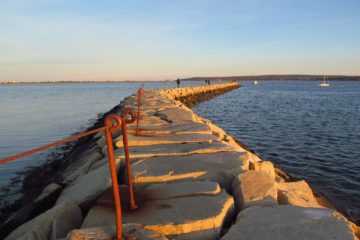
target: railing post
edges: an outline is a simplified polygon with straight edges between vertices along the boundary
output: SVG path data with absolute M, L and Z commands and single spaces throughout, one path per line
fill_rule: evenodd
M 121 121 L 120 117 L 114 114 L 110 114 L 106 117 L 105 122 L 105 126 L 108 126 L 105 130 L 108 157 L 109 163 L 112 182 L 113 192 L 115 205 L 116 215 L 116 230 L 117 240 L 121 240 L 122 238 L 122 219 L 121 206 L 119 190 L 115 160 L 113 148 L 113 142 L 111 132 L 114 131 L 119 130 L 121 126 Z M 113 121 L 115 121 L 115 125 L 112 124 Z
M 132 123 L 136 120 L 136 116 L 134 112 L 131 108 L 125 108 L 122 113 L 122 126 L 123 144 L 125 156 L 126 164 L 128 179 L 129 190 L 130 208 L 133 210 L 137 208 L 135 201 L 134 193 L 133 188 L 133 183 L 132 181 L 130 157 L 128 144 L 127 129 L 127 123 Z M 128 120 L 126 117 L 127 114 L 130 114 L 132 118 Z

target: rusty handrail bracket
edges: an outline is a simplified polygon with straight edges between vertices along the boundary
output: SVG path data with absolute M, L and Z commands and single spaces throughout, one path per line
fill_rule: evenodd
M 117 176 L 114 153 L 113 148 L 113 143 L 112 136 L 111 132 L 114 132 L 120 129 L 122 124 L 122 120 L 121 119 L 118 115 L 114 114 L 110 114 L 106 117 L 105 122 L 106 127 L 107 125 L 105 132 L 107 147 L 108 158 L 111 176 L 112 182 L 113 191 L 116 213 L 116 221 L 117 235 L 117 239 L 120 240 L 122 239 L 122 221 L 121 204 L 120 199 L 119 186 Z
M 125 108 L 122 113 L 121 115 L 122 119 L 122 126 L 123 144 L 126 162 L 127 173 L 128 179 L 129 190 L 130 208 L 134 211 L 137 207 L 135 200 L 133 188 L 133 184 L 132 180 L 131 169 L 130 157 L 128 144 L 127 129 L 127 124 L 130 124 L 134 122 L 137 118 L 135 112 L 130 108 Z M 132 119 L 126 119 L 127 115 L 131 115 Z

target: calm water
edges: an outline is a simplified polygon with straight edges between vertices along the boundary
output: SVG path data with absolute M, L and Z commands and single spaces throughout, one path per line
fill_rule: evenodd
M 85 84 L 43 84 L 21 85 L 0 85 L 0 158 L 19 153 L 34 148 L 38 147 L 69 136 L 77 132 L 85 130 L 88 127 L 98 118 L 98 114 L 104 113 L 110 110 L 124 98 L 137 91 L 141 83 L 87 83 Z M 24 158 L 19 159 L 13 162 L 0 166 L 0 187 L 8 185 L 11 180 L 18 172 L 30 167 L 38 165 L 49 159 L 49 155 L 55 151 L 51 150 Z M 145 89 L 155 88 L 174 87 L 175 83 L 155 82 L 145 82 Z M 0 203 L 10 197 L 11 200 L 21 196 L 15 192 L 19 189 L 13 186 L 5 193 L 6 197 L 0 195 Z M 200 83 L 188 82 L 182 84 L 189 85 L 195 85 Z
M 199 105 L 194 108 L 198 114 L 211 120 L 251 148 L 264 159 L 270 160 L 288 173 L 297 178 L 305 179 L 318 191 L 323 193 L 339 208 L 347 212 L 355 220 L 360 224 L 360 82 L 331 82 L 331 87 L 327 88 L 318 87 L 315 82 L 291 81 L 269 81 L 254 85 L 250 82 L 244 82 L 241 88 Z

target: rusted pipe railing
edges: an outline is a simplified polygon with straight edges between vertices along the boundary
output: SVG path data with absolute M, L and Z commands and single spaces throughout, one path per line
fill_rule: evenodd
M 121 126 L 122 120 L 118 117 L 120 116 L 113 114 L 111 114 L 106 117 L 105 121 L 105 125 L 111 127 L 106 128 L 105 132 L 107 147 L 108 158 L 111 176 L 114 199 L 116 214 L 116 222 L 117 236 L 117 240 L 121 240 L 122 238 L 122 222 L 121 203 L 116 170 L 115 160 L 113 148 L 113 144 L 111 132 L 119 130 Z M 113 126 L 111 121 L 115 121 L 115 125 Z
M 6 163 L 20 158 L 25 157 L 32 154 L 43 151 L 50 148 L 55 147 L 62 144 L 73 141 L 80 138 L 94 134 L 100 131 L 102 131 L 109 127 L 105 126 L 100 128 L 99 128 L 80 134 L 74 136 L 49 144 L 24 152 L 23 153 L 11 156 L 5 158 L 0 160 L 0 165 Z
M 140 111 L 141 103 L 141 99 L 143 88 L 145 86 L 141 85 L 138 90 L 137 93 L 137 99 L 138 97 L 137 106 L 137 113 L 136 124 L 136 128 L 135 135 L 139 135 L 140 119 Z
M 128 178 L 129 182 L 130 208 L 133 209 L 137 208 L 135 203 L 132 180 L 130 168 L 130 160 L 128 147 L 127 136 L 126 123 L 133 123 L 137 118 L 133 110 L 129 109 L 125 109 L 122 115 L 122 118 L 115 114 L 110 114 L 106 117 L 105 122 L 105 126 L 80 134 L 72 136 L 68 138 L 27 151 L 16 155 L 10 156 L 0 160 L 0 165 L 10 162 L 15 160 L 53 147 L 91 135 L 101 131 L 105 131 L 108 158 L 111 177 L 116 213 L 116 239 L 121 240 L 122 238 L 122 220 L 121 205 L 115 161 L 112 136 L 111 133 L 117 131 L 121 128 L 123 132 L 123 142 L 126 161 Z M 129 120 L 126 119 L 126 115 L 130 114 L 132 118 Z
M 135 112 L 131 109 L 129 108 L 125 108 L 122 112 L 122 127 L 123 143 L 125 156 L 126 164 L 128 179 L 129 190 L 130 208 L 133 210 L 137 208 L 135 201 L 133 189 L 132 178 L 130 164 L 131 166 L 128 146 L 127 129 L 126 124 L 135 122 L 136 118 Z M 131 119 L 127 119 L 127 115 L 131 115 Z

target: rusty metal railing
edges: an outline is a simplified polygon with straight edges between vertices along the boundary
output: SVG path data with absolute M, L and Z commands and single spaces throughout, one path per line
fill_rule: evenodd
M 126 125 L 127 124 L 133 123 L 137 118 L 134 112 L 129 108 L 125 108 L 122 112 L 122 120 L 123 118 L 122 125 L 123 139 L 124 151 L 125 155 L 127 172 L 129 189 L 130 208 L 133 210 L 137 208 L 134 197 L 132 179 L 130 164 L 130 156 L 128 148 L 127 128 Z M 131 119 L 129 120 L 127 119 L 127 115 L 131 115 Z
M 137 207 L 135 201 L 132 180 L 130 165 L 130 158 L 128 146 L 127 133 L 127 124 L 133 123 L 138 118 L 134 111 L 129 108 L 125 108 L 120 117 L 115 114 L 110 114 L 105 118 L 105 122 L 104 126 L 87 132 L 72 136 L 68 138 L 27 151 L 16 155 L 10 156 L 0 160 L 0 165 L 4 164 L 29 155 L 69 142 L 94 134 L 101 131 L 105 131 L 108 159 L 112 183 L 113 192 L 116 212 L 116 239 L 121 240 L 122 238 L 122 220 L 121 205 L 118 181 L 116 169 L 113 145 L 112 133 L 122 129 L 123 139 L 124 153 L 125 151 L 126 167 L 127 171 L 129 188 L 130 208 L 135 210 Z M 131 119 L 127 119 L 127 115 L 131 115 Z M 140 111 L 138 107 L 138 112 Z

